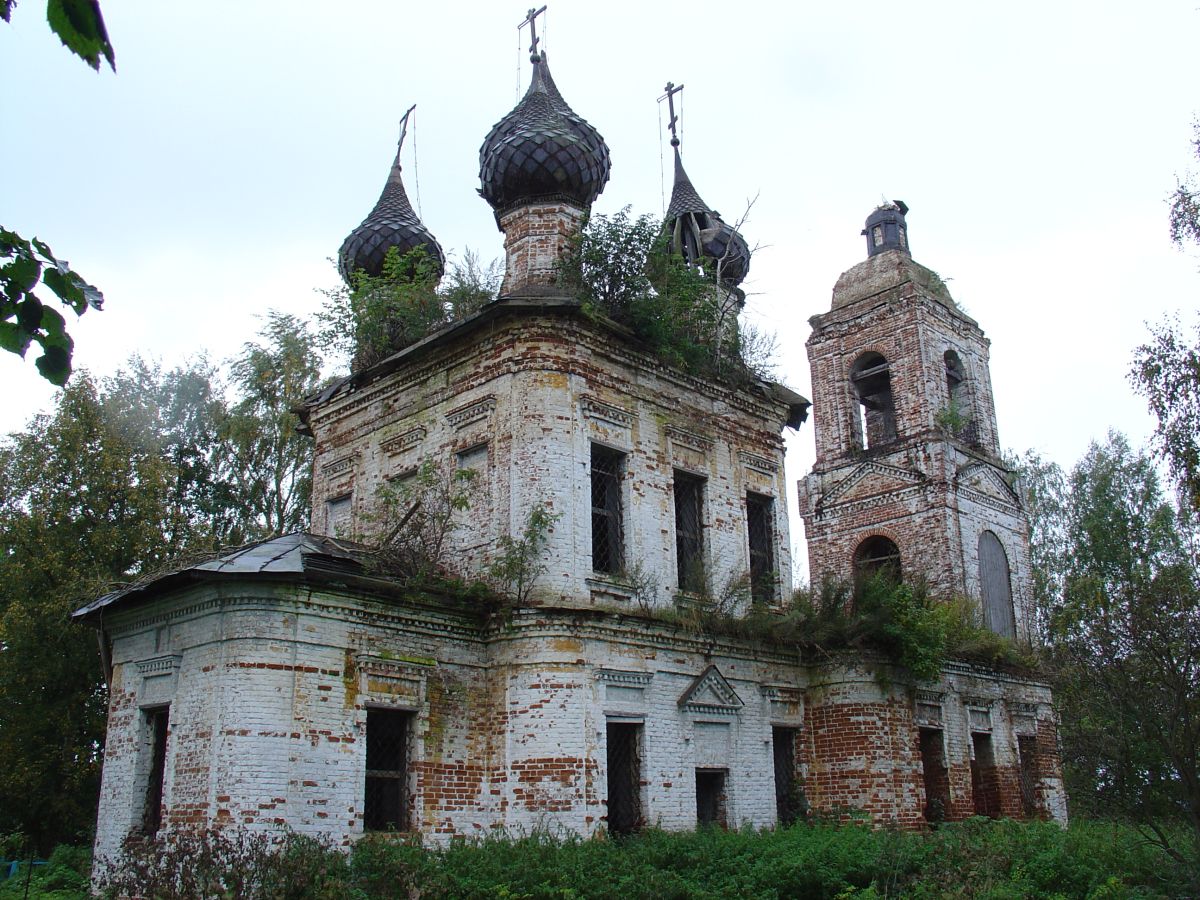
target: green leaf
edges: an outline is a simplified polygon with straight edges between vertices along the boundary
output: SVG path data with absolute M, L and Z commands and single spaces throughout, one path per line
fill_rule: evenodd
M 82 314 L 88 305 L 77 275 L 64 275 L 58 268 L 47 268 L 42 275 L 42 281 L 49 288 L 65 303 L 71 306 L 77 314 Z
M 11 11 L 13 7 L 15 0 L 0 0 L 0 19 L 2 19 L 6 22 L 10 22 Z
M 71 373 L 70 352 L 65 348 L 57 346 L 46 347 L 43 354 L 34 364 L 44 378 L 59 387 L 65 384 Z
M 53 345 L 54 346 L 69 347 L 71 339 L 67 333 L 65 319 L 55 309 L 43 305 L 40 325 L 45 335 L 38 340 L 44 347 Z
M 36 333 L 42 323 L 43 306 L 38 298 L 30 294 L 23 303 L 18 306 L 16 316 L 18 325 L 27 330 Z
M 24 357 L 26 351 L 32 340 L 32 335 L 15 322 L 0 321 L 0 348 Z
M 47 20 L 51 28 L 60 38 L 66 47 L 85 61 L 94 69 L 99 70 L 101 54 L 115 72 L 114 52 L 106 31 L 98 0 L 49 0 L 47 7 Z
M 0 276 L 22 293 L 32 290 L 37 283 L 41 272 L 41 265 L 33 258 L 29 256 L 18 254 L 15 259 L 0 268 Z
M 58 265 L 60 264 L 47 244 L 34 237 L 31 241 L 32 247 L 48 262 Z

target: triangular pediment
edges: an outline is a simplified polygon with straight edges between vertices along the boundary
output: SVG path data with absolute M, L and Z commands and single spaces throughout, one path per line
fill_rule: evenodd
M 822 499 L 823 504 L 840 503 L 908 488 L 925 480 L 925 476 L 920 472 L 877 461 L 868 461 L 862 463 L 855 468 Z
M 680 707 L 692 712 L 733 714 L 739 711 L 744 704 L 736 692 L 715 665 L 711 665 L 698 676 L 681 695 L 678 702 Z
M 961 490 L 967 490 L 1004 504 L 1020 508 L 1022 504 L 1019 495 L 994 466 L 981 462 L 972 462 L 961 468 L 956 475 L 956 485 Z

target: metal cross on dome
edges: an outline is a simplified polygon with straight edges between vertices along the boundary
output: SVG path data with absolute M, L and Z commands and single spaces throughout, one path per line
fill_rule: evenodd
M 545 12 L 548 6 L 544 5 L 539 9 L 530 8 L 525 19 L 520 23 L 519 28 L 529 25 L 531 33 L 531 42 L 530 49 L 531 59 L 537 60 L 538 55 L 537 46 L 539 42 L 536 31 L 536 20 L 537 16 Z
M 397 158 L 399 158 L 399 154 L 406 136 L 407 126 L 408 121 L 411 114 L 415 109 L 416 104 L 413 104 L 404 114 L 400 122 L 400 133 L 397 150 Z
M 685 85 L 675 86 L 672 82 L 668 82 L 665 87 L 666 95 L 666 99 L 668 100 L 670 117 L 668 127 L 672 135 L 670 144 L 674 147 L 680 147 L 680 142 L 677 133 L 676 127 L 678 119 L 674 109 L 674 95 L 682 91 Z

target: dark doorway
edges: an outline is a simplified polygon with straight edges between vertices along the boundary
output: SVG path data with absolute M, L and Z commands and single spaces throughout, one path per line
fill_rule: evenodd
M 718 825 L 724 827 L 726 823 L 726 803 L 725 792 L 727 772 L 722 769 L 696 769 L 697 825 Z
M 1019 764 L 1019 778 L 1023 812 L 1026 817 L 1035 817 L 1040 811 L 1040 805 L 1038 801 L 1038 789 L 1040 778 L 1040 769 L 1038 761 L 1036 736 L 1028 735 L 1018 735 L 1017 741 Z
M 370 831 L 400 831 L 409 828 L 407 776 L 409 751 L 409 736 L 412 713 L 405 711 L 378 709 L 367 709 L 366 771 L 364 807 L 364 829 Z
M 802 789 L 797 778 L 795 746 L 799 733 L 799 728 L 773 727 L 772 732 L 776 799 L 778 823 L 782 826 L 791 825 L 802 817 L 804 810 L 804 801 Z
M 972 733 L 973 756 L 971 762 L 971 771 L 974 814 L 998 819 L 1000 810 L 999 784 L 994 759 L 991 734 Z
M 640 752 L 642 725 L 633 723 L 607 723 L 608 828 L 611 835 L 625 835 L 637 830 L 641 823 L 640 784 L 641 778 Z
M 949 783 L 944 751 L 944 738 L 942 729 L 922 728 L 919 731 L 919 749 L 921 754 L 926 802 L 923 813 L 927 822 L 934 824 L 945 821 L 950 802 Z
M 169 727 L 169 706 L 144 710 L 146 730 L 150 755 L 143 819 L 143 831 L 146 835 L 153 836 L 160 830 L 162 823 L 162 807 L 168 731 Z

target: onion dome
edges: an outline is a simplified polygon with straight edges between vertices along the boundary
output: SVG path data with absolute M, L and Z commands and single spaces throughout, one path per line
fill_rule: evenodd
M 861 234 L 867 238 L 868 258 L 889 250 L 899 250 L 905 253 L 910 253 L 905 216 L 908 211 L 907 205 L 903 201 L 887 202 L 876 208 L 868 217 Z
M 549 73 L 546 53 L 531 55 L 533 73 L 528 90 L 517 106 L 491 129 L 480 149 L 480 193 L 498 216 L 516 207 L 540 201 L 564 200 L 585 208 L 600 194 L 609 177 L 611 165 L 609 149 L 598 131 L 570 108 L 560 94 Z
M 419 219 L 408 198 L 401 177 L 400 148 L 398 148 L 387 182 L 377 203 L 365 220 L 349 234 L 341 246 L 338 256 L 338 270 L 349 285 L 352 273 L 362 270 L 375 278 L 381 274 L 385 256 L 390 248 L 397 247 L 401 255 L 423 245 L 436 268 L 438 278 L 444 272 L 445 258 L 442 249 L 432 234 Z M 401 147 L 404 139 L 404 128 L 402 124 Z
M 734 289 L 747 277 L 750 261 L 750 253 L 747 243 L 738 231 L 723 221 L 716 212 L 709 208 L 699 196 L 683 168 L 677 137 L 671 140 L 674 151 L 674 185 L 664 224 L 671 241 L 672 249 L 682 255 L 689 264 L 712 266 L 718 271 L 721 282 L 728 289 Z

